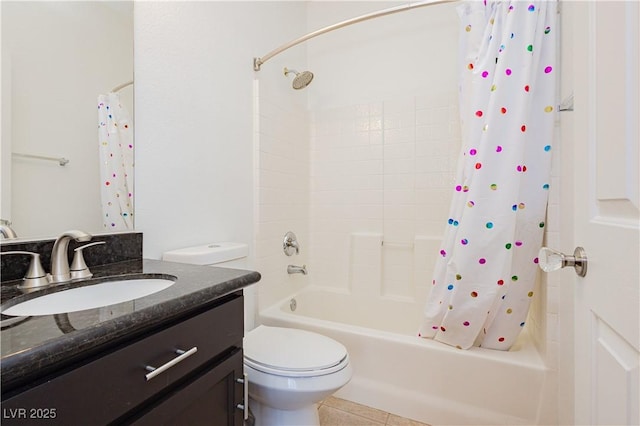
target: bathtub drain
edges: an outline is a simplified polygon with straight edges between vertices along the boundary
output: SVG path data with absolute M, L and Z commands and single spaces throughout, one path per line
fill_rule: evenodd
M 295 311 L 297 307 L 297 302 L 295 298 L 292 298 L 290 301 L 290 309 L 291 311 Z

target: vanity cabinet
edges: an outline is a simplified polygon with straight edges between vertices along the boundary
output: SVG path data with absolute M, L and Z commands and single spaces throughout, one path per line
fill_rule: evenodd
M 10 391 L 7 397 L 3 388 L 2 425 L 42 424 L 77 425 L 124 424 L 155 425 L 165 424 L 186 425 L 212 425 L 239 426 L 243 424 L 243 412 L 236 406 L 243 403 L 243 384 L 237 380 L 243 377 L 242 339 L 244 331 L 243 320 L 243 298 L 240 291 L 217 299 L 204 308 L 133 338 L 105 348 L 100 353 L 43 378 L 23 389 Z M 154 377 L 148 378 L 153 368 L 161 370 Z

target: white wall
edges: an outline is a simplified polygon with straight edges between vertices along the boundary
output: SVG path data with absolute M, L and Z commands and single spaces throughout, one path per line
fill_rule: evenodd
M 22 237 L 52 236 L 67 229 L 81 229 L 91 232 L 102 232 L 96 102 L 97 96 L 132 78 L 133 62 L 133 34 L 131 6 L 123 3 L 116 6 L 98 2 L 2 2 L 2 218 L 12 220 L 15 231 Z M 18 153 L 68 158 L 70 162 L 64 168 L 51 161 L 11 158 L 11 151 Z
M 231 2 L 135 2 L 136 128 L 136 229 L 144 233 L 144 257 L 159 259 L 163 251 L 215 241 L 235 241 L 253 244 L 254 233 L 253 214 L 254 179 L 253 174 L 253 58 L 299 35 L 305 23 L 302 3 Z
M 381 260 L 379 294 L 409 298 L 423 304 L 431 281 L 434 261 L 447 218 L 451 196 L 451 187 L 460 144 L 456 95 L 454 90 L 446 92 L 392 99 L 314 112 L 311 146 L 311 235 L 313 246 L 314 283 L 344 290 L 350 289 L 349 276 L 351 270 L 353 234 L 372 233 L 380 235 L 384 243 Z
M 317 110 L 371 102 L 440 92 L 457 91 L 457 27 L 458 19 L 454 4 L 444 4 L 415 9 L 363 22 L 334 31 L 308 41 L 309 68 L 317 74 L 309 95 L 310 110 Z M 343 1 L 331 2 L 315 1 L 308 4 L 308 26 L 310 31 L 367 13 L 405 4 L 407 2 L 355 1 Z
M 411 299 L 423 304 L 431 279 L 432 263 L 429 248 L 435 253 L 444 230 L 451 197 L 451 190 L 460 144 L 457 102 L 457 61 L 458 19 L 453 5 L 440 5 L 387 16 L 338 30 L 309 43 L 309 65 L 318 76 L 309 89 L 309 102 L 313 122 L 311 140 L 311 210 L 312 265 L 316 271 L 313 278 L 315 284 L 346 290 L 353 286 L 352 245 L 357 243 L 353 234 L 374 233 L 386 242 L 380 257 L 379 277 L 370 276 L 370 284 L 378 294 Z M 314 2 L 309 5 L 309 27 L 315 28 L 398 4 L 386 2 Z M 426 249 L 428 258 L 415 258 Z

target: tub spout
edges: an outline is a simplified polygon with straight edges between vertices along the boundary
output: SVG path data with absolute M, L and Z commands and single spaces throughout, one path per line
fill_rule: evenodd
M 307 275 L 308 271 L 307 273 L 306 265 L 303 265 L 302 267 L 294 265 L 288 265 L 287 268 L 287 273 L 290 274 L 295 274 L 300 273 L 304 275 Z

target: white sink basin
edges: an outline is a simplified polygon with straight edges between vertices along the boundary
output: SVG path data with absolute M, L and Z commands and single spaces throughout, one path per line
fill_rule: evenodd
M 147 278 L 143 279 L 115 280 L 69 289 L 32 298 L 3 310 L 2 314 L 10 316 L 36 316 L 66 313 L 101 307 L 124 302 L 147 296 L 165 289 L 174 284 L 174 280 L 159 278 Z

